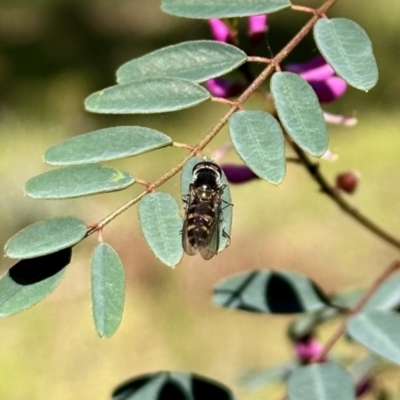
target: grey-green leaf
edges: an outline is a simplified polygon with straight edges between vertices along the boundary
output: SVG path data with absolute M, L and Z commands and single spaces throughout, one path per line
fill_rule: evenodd
M 230 136 L 237 152 L 250 169 L 261 178 L 275 184 L 281 183 L 286 173 L 285 146 L 283 133 L 279 124 L 275 118 L 267 112 L 254 110 L 240 111 L 233 114 L 229 121 Z
M 167 13 L 178 16 L 190 18 L 199 18 L 203 19 L 216 18 L 225 18 L 242 17 L 260 14 L 272 13 L 290 6 L 290 0 L 217 0 L 162 0 L 162 9 Z
M 140 224 L 142 232 L 148 244 L 158 259 L 168 266 L 173 267 L 179 263 L 183 255 L 183 250 L 181 240 L 181 232 L 183 224 L 183 220 L 179 212 L 179 206 L 175 199 L 167 193 L 157 192 L 145 196 L 141 201 L 138 208 Z
M 400 365 L 400 316 L 398 313 L 391 311 L 369 310 L 356 315 L 349 320 L 347 326 L 347 330 L 351 337 L 372 351 L 399 365 Z
M 132 379 L 123 383 L 112 392 L 112 400 L 176 400 L 180 399 L 191 400 L 207 400 L 211 399 L 226 400 L 235 400 L 232 392 L 224 385 L 207 377 L 187 372 L 162 371 L 154 373 L 148 374 L 135 377 Z
M 220 228 L 219 249 L 218 251 L 220 252 L 226 248 L 230 244 L 230 240 L 232 225 L 233 210 L 232 201 L 229 184 L 224 173 L 223 172 L 221 182 L 224 187 L 222 195 L 222 219 Z M 189 186 L 192 180 L 192 171 L 194 166 L 199 162 L 204 161 L 204 158 L 198 157 L 193 157 L 186 163 L 182 171 L 181 180 L 181 195 L 184 196 L 189 193 Z M 226 235 L 223 235 L 225 231 Z
M 25 191 L 28 196 L 39 199 L 61 199 L 78 197 L 96 194 L 121 190 L 126 188 L 134 184 L 135 178 L 127 172 L 120 170 L 95 164 L 89 164 L 85 165 L 75 165 L 52 170 L 31 179 L 26 183 Z
M 231 276 L 217 285 L 214 290 L 214 303 L 223 307 L 258 313 L 272 313 L 279 314 L 298 313 L 320 309 L 325 307 L 327 299 L 321 290 L 311 281 L 306 277 L 296 272 L 290 271 L 275 271 L 264 270 L 260 271 L 253 271 Z
M 156 130 L 139 126 L 119 126 L 117 127 L 107 128 L 98 130 L 74 137 L 66 140 L 49 148 L 45 154 L 45 162 L 54 165 L 68 165 L 94 163 L 135 156 L 149 151 L 168 146 L 172 144 L 172 139 L 166 135 Z
M 247 56 L 243 51 L 234 46 L 221 42 L 204 40 L 202 41 L 192 41 L 166 47 L 130 61 L 122 65 L 117 71 L 117 82 L 123 84 L 133 81 L 149 78 L 156 78 L 173 77 L 185 79 L 195 82 L 203 82 L 209 79 L 220 76 L 235 69 L 246 61 Z
M 118 255 L 112 247 L 106 243 L 99 243 L 95 249 L 92 257 L 91 266 L 91 278 L 93 314 L 95 324 L 97 332 L 101 337 L 111 337 L 117 330 L 121 321 L 124 307 L 125 295 L 125 279 L 124 268 Z
M 154 78 L 110 87 L 90 95 L 85 102 L 85 106 L 87 110 L 95 113 L 126 114 L 140 114 L 159 113 L 175 111 L 191 107 L 203 102 L 211 97 L 210 93 L 203 87 L 191 81 L 177 78 Z
M 23 259 L 32 258 L 56 252 L 56 251 L 73 246 L 85 237 L 87 230 L 85 223 L 81 220 L 71 217 L 61 217 L 38 222 L 25 228 L 8 240 L 5 247 L 5 255 L 11 258 L 18 258 Z
M 317 46 L 322 54 L 338 75 L 342 77 L 348 84 L 358 89 L 367 91 L 376 85 L 378 78 L 378 68 L 374 56 L 370 39 L 364 30 L 356 22 L 343 18 L 335 18 L 331 19 L 320 19 L 316 24 L 314 28 L 314 35 Z
M 292 373 L 288 381 L 288 396 L 290 400 L 351 400 L 355 399 L 355 390 L 353 380 L 351 376 L 347 371 L 337 364 L 330 362 L 329 363 L 315 364 L 296 368 Z
M 391 310 L 398 309 L 400 305 L 400 273 L 396 273 L 391 276 L 381 285 L 379 287 L 367 302 L 363 308 L 363 310 L 370 310 L 374 309 L 387 310 Z
M 288 133 L 298 146 L 308 153 L 314 156 L 320 156 L 324 154 L 328 147 L 328 135 L 324 116 L 316 95 L 313 89 L 305 80 L 295 73 L 287 72 L 276 72 L 271 79 L 271 91 L 274 98 L 275 106 L 281 122 Z
M 0 279 L 0 317 L 6 317 L 30 308 L 49 294 L 55 289 L 65 275 L 66 267 L 70 262 L 72 252 L 70 247 L 57 252 L 43 256 L 19 261 L 4 275 Z

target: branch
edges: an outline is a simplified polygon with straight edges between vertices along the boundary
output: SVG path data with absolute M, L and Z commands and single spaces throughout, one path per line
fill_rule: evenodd
M 338 190 L 332 186 L 321 172 L 318 164 L 313 163 L 307 156 L 292 140 L 288 140 L 298 157 L 300 161 L 314 181 L 318 184 L 322 192 L 328 196 L 332 200 L 344 211 L 366 228 L 386 242 L 400 250 L 400 240 L 388 233 L 353 206 L 342 196 Z

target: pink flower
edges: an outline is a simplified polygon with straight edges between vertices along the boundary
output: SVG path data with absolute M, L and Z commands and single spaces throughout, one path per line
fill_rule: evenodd
M 332 68 L 325 60 L 322 56 L 318 56 L 304 63 L 286 65 L 284 69 L 291 72 L 297 73 L 311 85 L 316 93 L 318 98 L 321 103 L 328 103 L 333 101 L 343 95 L 346 90 L 347 86 L 346 82 L 341 78 L 337 76 Z
M 215 78 L 207 81 L 206 85 L 211 94 L 216 97 L 228 98 L 237 96 L 243 92 L 244 88 L 240 83 L 228 81 L 222 78 Z
M 319 342 L 312 336 L 307 336 L 301 339 L 300 339 L 295 342 L 295 349 L 297 357 L 304 365 L 309 363 L 320 354 L 323 349 L 323 345 Z
M 259 15 L 255 16 L 250 16 L 248 19 L 248 34 L 250 41 L 253 45 L 256 45 L 260 43 L 263 39 L 266 33 L 268 28 L 267 23 L 267 16 L 265 15 Z
M 214 18 L 208 20 L 211 30 L 212 36 L 213 36 L 215 40 L 227 43 L 232 43 L 233 41 L 229 28 L 223 21 L 219 19 Z

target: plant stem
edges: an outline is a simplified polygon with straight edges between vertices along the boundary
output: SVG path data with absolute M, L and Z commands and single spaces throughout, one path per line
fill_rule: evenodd
M 400 249 L 400 240 L 388 233 L 375 223 L 368 218 L 352 205 L 332 186 L 321 172 L 318 164 L 313 163 L 301 149 L 292 141 L 288 139 L 288 141 L 296 153 L 300 161 L 314 181 L 317 182 L 322 192 L 335 202 L 339 207 L 371 232 L 398 249 Z
M 322 350 L 312 361 L 316 363 L 324 360 L 332 348 L 337 342 L 340 338 L 345 332 L 347 323 L 349 318 L 353 316 L 359 312 L 380 286 L 393 272 L 400 268 L 400 260 L 395 260 L 381 272 L 378 276 L 373 282 L 371 286 L 354 307 L 343 321 L 342 323 L 329 339 Z

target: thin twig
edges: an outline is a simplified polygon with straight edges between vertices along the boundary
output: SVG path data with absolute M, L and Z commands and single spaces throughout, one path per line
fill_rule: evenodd
M 388 233 L 353 206 L 332 186 L 321 172 L 318 164 L 313 163 L 301 149 L 292 141 L 288 140 L 298 157 L 300 161 L 304 166 L 309 174 L 320 187 L 321 191 L 331 199 L 345 212 L 370 231 L 385 241 L 400 250 L 400 240 Z

